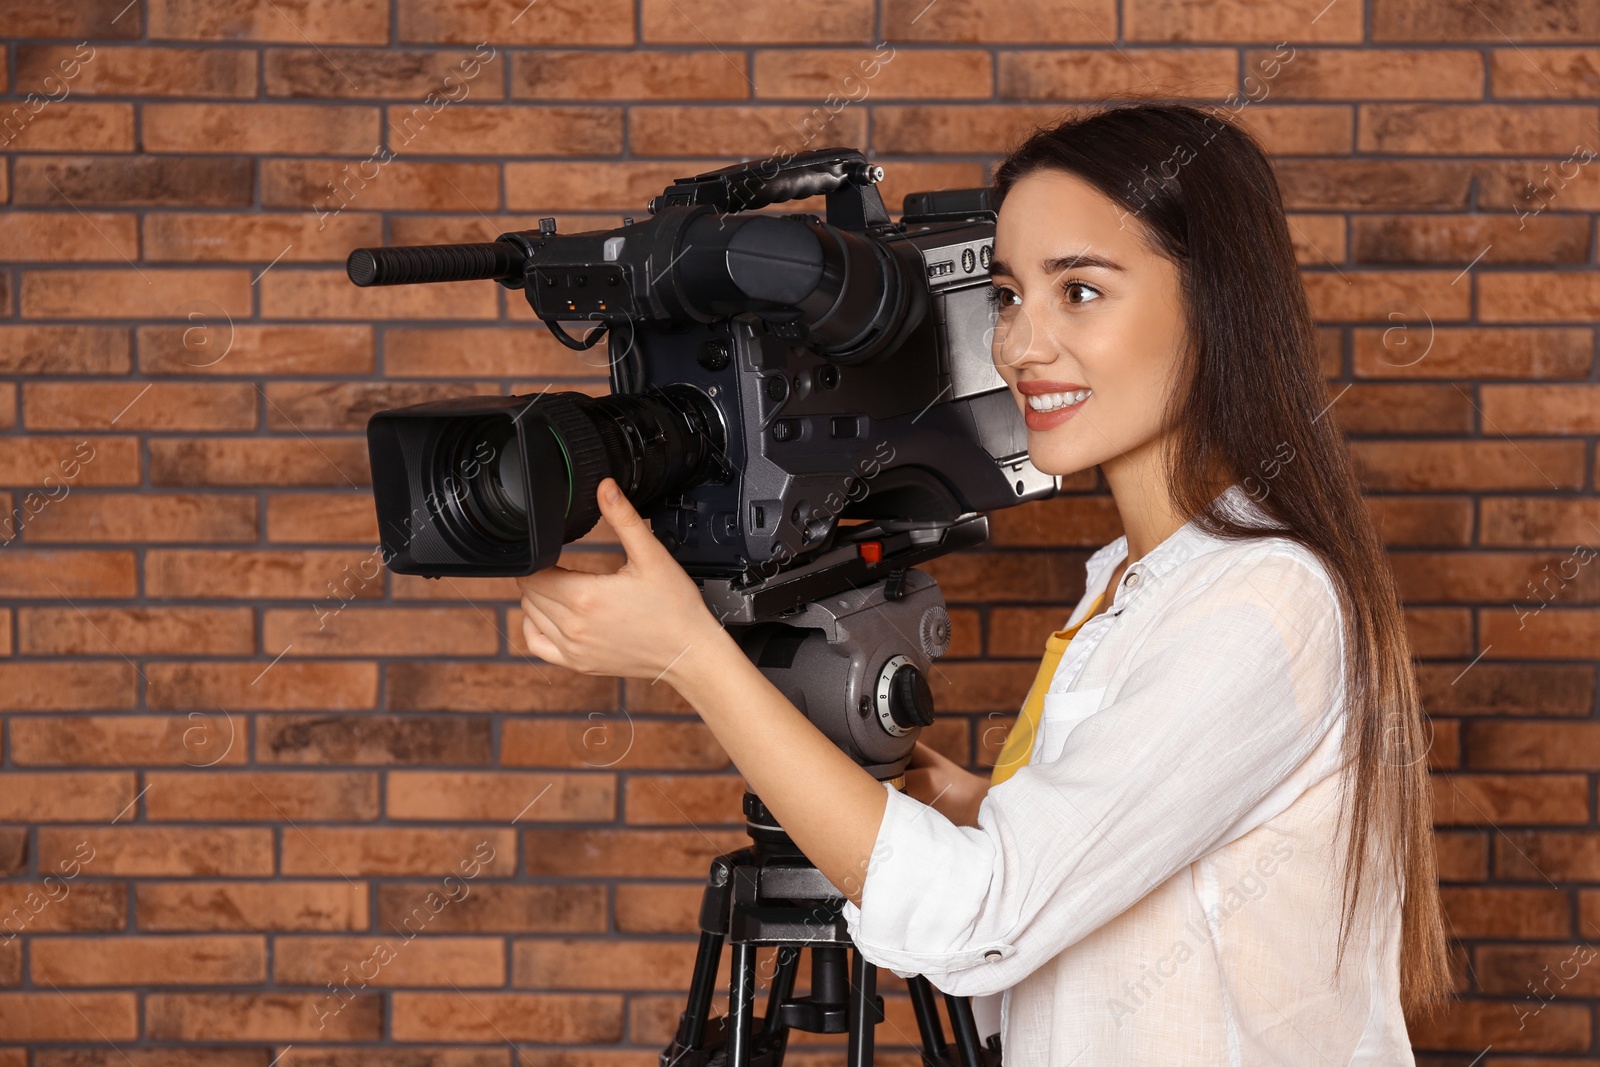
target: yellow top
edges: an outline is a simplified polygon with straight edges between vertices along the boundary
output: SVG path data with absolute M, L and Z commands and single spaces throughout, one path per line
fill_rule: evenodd
M 1010 732 L 994 767 L 991 779 L 991 787 L 1004 781 L 1029 761 L 1040 721 L 1044 697 L 1058 665 L 1071 640 L 1084 623 L 1094 615 L 1104 594 L 1100 594 L 1090 608 L 1083 621 L 1067 629 L 1052 633 L 1047 639 L 1043 658 L 1018 720 Z

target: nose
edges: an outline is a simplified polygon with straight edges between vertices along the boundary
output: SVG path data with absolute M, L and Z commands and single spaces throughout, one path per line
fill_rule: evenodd
M 994 361 L 999 368 L 1017 370 L 1030 365 L 1052 362 L 1055 356 L 1045 331 L 1035 326 L 1025 307 L 1020 306 L 996 318 L 991 347 Z

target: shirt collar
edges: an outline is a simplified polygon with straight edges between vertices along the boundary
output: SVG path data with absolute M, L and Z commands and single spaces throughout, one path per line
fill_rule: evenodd
M 1150 581 L 1158 579 L 1189 560 L 1230 543 L 1205 531 L 1191 518 L 1138 561 L 1130 565 L 1123 575 L 1121 587 L 1133 592 Z M 1224 513 L 1240 522 L 1261 526 L 1276 525 L 1270 515 L 1236 482 L 1223 489 L 1214 499 Z M 1105 586 L 1110 574 L 1127 555 L 1127 539 L 1125 533 L 1093 553 L 1086 562 L 1086 589 L 1107 592 Z M 1129 574 L 1138 574 L 1130 585 Z

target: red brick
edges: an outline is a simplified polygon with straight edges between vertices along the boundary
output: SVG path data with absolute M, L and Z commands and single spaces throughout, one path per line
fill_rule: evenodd
M 248 936 L 197 936 L 33 938 L 31 946 L 31 980 L 59 986 L 104 985 L 112 974 L 119 985 L 228 985 L 258 983 L 266 980 L 265 938 Z
M 149 821 L 265 822 L 323 822 L 371 821 L 379 815 L 377 774 L 346 772 L 248 772 L 241 773 L 149 772 L 144 777 L 149 789 L 145 802 Z
M 336 710 L 370 709 L 376 703 L 377 671 L 375 664 L 355 662 L 298 662 L 286 659 L 231 663 L 154 662 L 144 666 L 148 682 L 147 703 L 160 710 L 214 709 L 225 707 L 233 711 L 321 709 Z M 217 726 L 219 737 L 226 727 Z
M 216 751 L 207 752 L 195 742 L 205 740 L 209 725 L 197 719 L 177 716 L 74 716 L 69 717 L 33 716 L 13 719 L 10 724 L 11 758 L 16 764 L 58 766 L 128 766 L 199 765 L 217 758 Z M 218 763 L 237 764 L 244 762 L 248 755 L 242 736 L 224 752 Z M 245 724 L 238 722 L 238 728 L 242 734 Z M 226 729 L 219 727 L 219 737 Z
M 746 55 L 710 50 L 686 52 L 668 51 L 607 52 L 603 63 L 595 52 L 542 49 L 530 52 L 520 52 L 511 57 L 513 96 L 535 100 L 622 101 L 645 100 L 741 100 L 750 98 L 753 91 Z
M 1513 553 L 1497 552 L 1406 553 L 1391 558 L 1404 598 L 1411 601 L 1454 602 L 1497 600 L 1510 589 L 1532 610 L 1540 601 L 1561 598 L 1579 602 L 1600 600 L 1600 576 L 1584 573 L 1580 557 L 1571 550 Z
M 637 884 L 621 884 L 616 887 L 615 911 L 617 931 L 628 933 L 699 933 L 699 912 L 703 897 L 703 887 L 693 885 Z
M 293 656 L 336 656 L 493 655 L 498 651 L 500 636 L 495 618 L 475 608 L 377 608 L 350 605 L 335 595 L 296 609 L 269 609 L 263 612 L 263 645 L 273 656 L 286 651 Z
M 381 134 L 378 109 L 372 107 L 282 104 L 150 103 L 143 108 L 142 135 L 145 150 L 154 152 L 328 154 L 342 153 L 369 154 L 376 150 Z
M 213 882 L 197 881 L 139 884 L 136 903 L 139 929 L 150 931 L 246 930 L 255 931 L 360 931 L 369 927 L 366 886 L 337 879 L 329 881 Z
M 137 437 L 73 436 L 17 436 L 0 439 L 0 483 L 32 488 L 55 500 L 79 487 L 96 486 L 137 485 L 141 479 Z
M 568 822 L 610 821 L 615 815 L 617 788 L 613 776 L 589 774 L 562 775 L 518 772 L 403 771 L 389 771 L 386 790 L 388 817 L 393 820 L 527 823 L 551 821 Z
M 889 154 L 942 154 L 1003 153 L 1021 141 L 1036 125 L 1048 126 L 1060 121 L 1062 109 L 1058 106 L 1018 104 L 975 104 L 971 105 L 885 105 L 874 108 L 872 148 L 877 152 Z M 858 139 L 845 136 L 846 124 L 853 109 L 845 109 L 822 133 L 829 143 L 853 143 Z M 827 116 L 825 107 L 814 121 L 813 126 Z
M 1399 312 L 1386 329 L 1358 329 L 1353 332 L 1355 375 L 1373 377 L 1478 378 L 1586 378 L 1593 362 L 1593 331 L 1581 328 L 1435 328 L 1414 313 Z
M 956 603 L 994 601 L 1055 602 L 1069 605 L 1082 595 L 1088 552 L 967 552 L 943 557 L 923 567 L 938 580 L 947 600 Z
M 1348 320 L 1393 321 L 1392 313 L 1407 316 L 1401 323 L 1411 322 L 1421 308 L 1432 322 L 1469 318 L 1469 289 L 1464 285 L 1453 284 L 1460 271 L 1344 271 L 1337 272 L 1309 271 L 1302 274 L 1314 317 L 1321 322 Z
M 74 858 L 66 866 L 44 870 L 45 879 L 38 882 L 8 881 L 0 888 L 0 929 L 8 939 L 22 933 L 33 934 L 72 931 L 112 931 L 125 929 L 127 910 L 127 889 L 122 885 L 78 879 L 93 862 L 87 847 L 82 854 L 89 863 Z
M 423 244 L 492 241 L 505 232 L 537 230 L 540 217 L 555 217 L 561 234 L 611 228 L 618 221 L 616 215 L 542 211 L 536 206 L 526 214 L 508 214 L 460 216 L 442 215 L 409 215 L 393 218 L 390 225 L 390 240 L 399 244 Z M 538 167 L 545 164 L 523 164 L 508 162 L 504 167 L 509 171 L 524 166 Z M 635 212 L 642 211 L 648 196 L 629 206 Z M 596 183 L 603 172 L 591 171 Z M 522 301 L 513 299 L 508 306 L 517 307 Z M 627 165 L 619 163 L 607 166 L 606 170 Z M 600 353 L 593 353 L 590 358 L 598 359 Z
M 630 771 L 646 768 L 719 770 L 731 765 L 726 753 L 706 726 L 699 721 L 680 723 L 624 717 L 620 712 L 605 716 L 566 720 L 514 719 L 505 723 L 501 743 L 501 764 L 508 766 L 578 767 L 601 769 L 624 764 Z M 630 690 L 630 706 L 634 706 Z
M 1367 152 L 1465 155 L 1544 155 L 1565 154 L 1584 139 L 1600 112 L 1593 107 L 1479 104 L 1465 105 L 1417 104 L 1361 104 L 1359 149 Z
M 342 263 L 352 247 L 382 244 L 381 220 L 375 215 L 349 211 L 323 220 L 300 214 L 244 215 L 163 213 L 146 215 L 144 226 L 145 258 L 152 261 L 200 262 L 257 262 L 336 261 Z
M 1406 625 L 1414 655 L 1423 658 L 1470 657 L 1478 651 L 1471 634 L 1471 612 L 1463 608 L 1408 608 L 1404 612 Z
M 1595 881 L 1600 870 L 1600 837 L 1592 833 L 1524 830 L 1512 830 L 1505 833 L 1505 839 L 1497 845 L 1495 875 L 1498 879 L 1510 881 L 1526 881 L 1544 884 L 1555 881 Z
M 1408 1022 L 1408 1035 L 1416 1047 L 1455 1050 L 1469 1054 L 1481 1053 L 1489 1045 L 1505 1051 L 1571 1052 L 1588 1050 L 1590 1041 L 1591 1013 L 1587 1006 L 1551 1004 L 1536 1012 L 1531 1011 L 1527 1001 L 1458 1000 L 1448 1003 L 1437 1017 Z
M 1321 159 L 1274 161 L 1274 171 L 1288 210 L 1366 210 L 1467 209 L 1473 174 L 1471 167 L 1463 163 L 1422 160 L 1386 161 Z
M 600 0 L 582 5 L 553 5 L 522 18 L 523 4 L 488 5 L 472 0 L 401 0 L 398 9 L 398 40 L 405 42 L 435 42 L 473 44 L 485 41 L 509 44 L 533 44 L 544 46 L 555 41 L 567 46 L 590 45 L 626 45 L 634 43 L 634 6 L 631 0 Z
M 669 775 L 647 775 L 633 774 L 627 779 L 624 821 L 631 825 L 680 825 L 687 823 L 698 826 L 743 823 L 742 798 L 746 790 L 746 783 L 739 776 Z
M 254 541 L 256 537 L 256 501 L 250 496 L 224 496 L 217 494 L 146 493 L 75 493 L 34 518 L 27 528 L 28 541 L 43 542 L 147 541 L 161 542 L 204 541 Z
M 361 289 L 351 284 L 343 271 L 279 269 L 268 272 L 259 283 L 262 316 L 270 318 L 375 320 L 380 319 L 494 319 L 498 313 L 497 287 L 483 283 L 460 283 L 423 286 Z
M 113 425 L 122 430 L 149 429 L 211 430 L 255 428 L 256 424 L 257 392 L 252 385 L 244 383 L 116 383 L 42 382 L 24 384 L 23 403 L 29 426 L 38 429 L 105 429 Z
M 387 827 L 350 829 L 311 828 L 283 837 L 281 873 L 322 877 L 390 875 L 425 875 L 438 877 L 467 870 L 475 863 L 482 865 L 479 877 L 504 877 L 515 873 L 515 832 L 508 829 L 432 829 Z
M 16 179 L 14 194 L 16 203 L 87 207 L 97 205 L 138 206 L 152 205 L 211 206 L 246 206 L 253 200 L 255 165 L 253 159 L 182 156 L 85 157 L 19 158 L 14 164 Z
M 496 100 L 504 97 L 499 65 L 507 61 L 505 53 L 484 42 L 475 50 L 430 51 L 383 48 L 322 50 L 314 48 L 270 49 L 265 53 L 264 82 L 267 96 L 369 99 L 399 98 L 422 99 L 431 92 L 455 103 L 470 98 Z
M 0 104 L 0 142 L 10 152 L 79 151 L 102 152 L 128 152 L 134 149 L 134 110 L 132 104 L 59 102 L 40 97 L 31 106 L 18 100 Z
M 150 993 L 145 1000 L 147 1036 L 158 1041 L 197 1041 L 206 1040 L 295 1042 L 377 1040 L 381 1034 L 382 1006 L 377 996 L 356 994 L 339 997 L 323 992 L 272 992 L 250 993 Z
M 997 9 L 977 3 L 929 4 L 915 0 L 890 0 L 884 5 L 883 32 L 888 39 L 933 42 L 1042 44 L 1047 43 L 1105 43 L 1117 35 L 1116 7 L 1112 0 L 1094 0 L 1066 6 L 1053 5 L 1047 0 L 1026 0 Z
M 1484 422 L 1501 433 L 1543 435 L 1592 434 L 1600 431 L 1600 385 L 1563 384 L 1558 386 L 1528 385 L 1487 385 L 1480 389 Z
M 139 1000 L 133 993 L 109 993 L 75 992 L 69 996 L 52 992 L 0 992 L 0 1040 L 18 1042 L 75 1040 L 94 1043 L 136 1039 L 139 1034 Z
M 1507 40 L 1517 43 L 1588 38 L 1600 35 L 1600 13 L 1584 4 L 1568 2 L 1532 6 L 1512 0 L 1448 0 L 1438 3 L 1423 3 L 1412 0 L 1377 0 L 1373 7 L 1372 40 L 1433 41 L 1480 41 L 1503 46 Z
M 328 430 L 361 431 L 374 411 L 429 401 L 474 395 L 483 391 L 484 386 L 467 383 L 420 383 L 381 381 L 359 382 L 294 382 L 269 384 L 266 390 L 269 428 L 301 431 Z
M 400 1041 L 488 1042 L 521 1040 L 554 1044 L 616 1044 L 622 1038 L 622 1000 L 621 996 L 491 993 L 477 990 L 469 995 L 454 993 L 397 992 L 391 995 L 393 1039 Z
M 1280 49 L 1245 52 L 1245 67 L 1266 89 L 1272 100 L 1317 99 L 1407 99 L 1424 100 L 1477 99 L 1483 96 L 1484 68 L 1482 56 L 1475 51 L 1330 48 L 1310 48 L 1299 44 L 1292 53 Z M 1253 84 L 1245 86 L 1252 96 L 1260 93 Z
M 684 984 L 684 976 L 693 973 L 697 945 L 693 942 L 629 941 L 613 938 L 603 942 L 590 939 L 544 939 L 515 941 L 513 948 L 513 984 L 519 988 L 550 989 L 677 990 Z
M 237 550 L 202 551 L 188 550 L 150 550 L 146 556 L 146 592 L 153 597 L 180 598 L 282 599 L 337 597 L 344 600 L 381 598 L 383 591 L 381 559 L 372 550 L 286 551 Z
M 1348 106 L 1277 104 L 1271 107 L 1244 107 L 1237 105 L 1238 113 L 1233 120 L 1253 136 L 1270 155 L 1326 155 L 1349 154 L 1354 142 L 1354 116 Z
M 250 313 L 250 274 L 240 270 L 181 270 L 148 268 L 133 272 L 126 270 L 76 270 L 32 271 L 22 274 L 21 305 L 24 317 L 87 318 L 181 318 L 197 303 L 216 306 L 221 312 L 241 319 Z
M 717 167 L 713 161 L 667 163 L 632 160 L 624 160 L 598 167 L 588 163 L 550 162 L 509 162 L 506 166 L 507 205 L 514 209 L 537 210 L 596 210 L 609 208 L 644 217 L 643 205 L 680 176 Z
M 872 49 L 788 49 L 759 52 L 754 73 L 755 95 L 762 99 L 789 98 L 807 102 L 846 99 L 857 102 L 893 99 L 987 99 L 993 94 L 994 76 L 991 57 L 984 52 L 962 49 L 897 49 L 882 43 Z M 1030 95 L 1002 91 L 1002 95 Z
M 568 711 L 607 710 L 616 706 L 617 679 L 579 675 L 550 665 L 535 663 L 462 663 L 411 661 L 389 665 L 389 700 L 392 710 L 511 711 Z M 428 618 L 435 612 L 451 619 L 477 615 L 473 608 L 433 608 L 425 609 L 394 609 L 402 617 Z
M 620 108 L 560 106 L 496 106 L 458 105 L 437 113 L 423 103 L 389 106 L 385 118 L 387 139 L 396 153 L 526 155 L 610 155 L 622 149 L 622 113 Z
M 1481 609 L 1479 615 L 1480 633 L 1484 646 L 1494 646 L 1486 655 L 1501 659 L 1511 658 L 1592 660 L 1594 649 L 1600 646 L 1600 610 L 1541 605 L 1536 601 L 1525 606 L 1506 609 Z
M 47 373 L 54 375 L 110 375 L 126 373 L 131 367 L 129 340 L 129 330 L 123 327 L 17 325 L 0 327 L 0 371 L 10 374 Z
M 1470 664 L 1420 664 L 1417 672 L 1424 705 L 1438 713 L 1472 715 L 1557 716 L 1586 717 L 1592 709 L 1595 691 L 1593 673 L 1582 667 L 1547 664 L 1506 665 L 1482 660 Z
M 270 0 L 152 0 L 149 16 L 149 32 L 152 38 L 174 38 L 190 40 L 244 40 L 281 41 L 298 44 L 384 43 L 390 38 L 389 6 L 381 0 L 358 0 L 333 7 L 306 4 L 286 9 Z
M 215 375 L 340 374 L 369 374 L 374 366 L 372 328 L 365 325 L 298 326 L 238 324 L 219 316 L 198 313 L 189 326 L 141 326 L 137 331 L 140 372 L 147 374 Z
M 369 546 L 378 544 L 379 534 L 372 496 L 368 493 L 319 493 L 315 494 L 268 494 L 267 535 L 269 541 L 277 543 L 354 543 Z
M 1488 846 L 1483 834 L 1479 832 L 1446 830 L 1434 833 L 1438 870 L 1441 881 L 1481 881 L 1486 878 L 1488 865 Z
M 748 845 L 748 835 L 741 831 L 653 830 L 528 830 L 523 831 L 523 842 L 529 874 L 596 877 L 632 877 L 705 878 L 711 860 L 725 852 Z
M 25 0 L 0 0 L 0 16 L 10 37 L 57 37 L 78 39 L 91 35 L 110 38 L 132 38 L 141 35 L 138 19 L 119 18 L 124 4 L 114 0 L 89 0 L 66 7 L 42 6 L 29 3 Z
M 77 73 L 69 83 L 73 95 L 249 97 L 256 95 L 257 67 L 254 51 L 213 48 L 206 49 L 97 45 L 87 60 L 80 60 Z M 69 70 L 80 46 L 22 46 L 18 48 L 16 74 L 19 82 L 41 83 L 47 76 Z
M 274 949 L 274 980 L 279 984 L 318 986 L 331 980 L 342 989 L 347 981 L 354 988 L 436 987 L 447 983 L 461 988 L 504 986 L 505 948 L 503 939 L 487 937 L 416 938 L 408 933 L 378 937 L 278 937 Z M 453 898 L 444 898 L 447 907 L 453 906 Z
M 1364 498 L 1381 538 L 1387 546 L 1463 546 L 1470 543 L 1473 529 L 1473 507 L 1471 498 L 1397 497 L 1376 496 Z
M 1365 216 L 1353 218 L 1354 240 L 1352 258 L 1359 262 L 1378 263 L 1490 264 L 1497 263 L 1583 263 L 1589 256 L 1589 230 L 1585 220 L 1556 215 L 1515 219 L 1501 216 L 1453 215 L 1423 217 L 1408 216 Z
M 746 5 L 734 0 L 703 0 L 692 8 L 693 15 L 671 0 L 643 0 L 641 11 L 643 41 L 651 43 L 675 42 L 702 45 L 709 43 L 837 44 L 869 41 L 873 34 L 873 4 L 868 0 L 841 0 L 819 5 Z
M 257 728 L 257 754 L 261 763 L 402 765 L 407 764 L 488 765 L 493 761 L 489 720 L 452 716 L 393 716 L 364 714 L 311 716 L 274 715 L 260 717 Z
M 83 214 L 35 211 L 10 211 L 0 216 L 0 240 L 6 247 L 26 251 L 10 258 L 23 262 L 100 261 L 123 263 L 140 255 L 136 221 L 132 215 L 97 212 Z
M 1438 442 L 1351 442 L 1350 449 L 1364 485 L 1370 488 L 1410 490 L 1485 490 L 1546 489 L 1552 486 L 1581 489 L 1584 456 L 1581 443 L 1485 440 Z
M 332 227 L 342 217 L 383 210 L 432 210 L 478 212 L 499 207 L 499 165 L 480 163 L 415 162 L 402 158 L 378 166 L 366 158 L 345 160 L 295 159 L 263 161 L 262 168 L 262 200 L 264 205 L 310 212 L 320 227 Z
M 76 660 L 69 671 L 61 671 L 58 664 L 50 662 L 0 663 L 0 710 L 16 711 L 97 710 L 127 709 L 134 706 L 137 672 L 132 664 L 123 660 L 109 661 Z
M 1489 721 L 1468 724 L 1466 734 L 1468 767 L 1513 770 L 1600 770 L 1600 724 L 1533 722 L 1508 722 Z
M 131 826 L 112 827 L 41 828 L 38 832 L 40 866 L 54 866 L 68 857 L 85 841 L 93 852 L 93 871 L 97 877 L 129 876 L 266 875 L 273 873 L 272 829 L 264 828 L 178 828 Z
M 1329 395 L 1329 412 L 1340 429 L 1347 434 L 1371 435 L 1404 433 L 1423 434 L 1467 434 L 1473 431 L 1475 414 L 1471 399 L 1452 384 L 1433 385 L 1397 384 L 1362 384 L 1333 388 Z
M 577 353 L 561 345 L 545 331 L 535 332 L 522 327 L 468 327 L 456 329 L 392 328 L 385 331 L 385 371 L 389 376 L 411 378 L 501 378 L 524 374 L 554 377 L 592 377 L 606 374 L 605 358 L 591 353 Z
M 1479 315 L 1485 321 L 1586 321 L 1592 319 L 1595 307 L 1600 306 L 1600 275 L 1581 273 L 1494 272 L 1492 284 L 1484 284 L 1481 289 Z
M 342 438 L 304 439 L 155 440 L 151 442 L 151 483 L 160 486 L 214 485 L 223 486 L 254 485 L 352 486 L 370 484 L 366 442 Z
M 1273 3 L 1268 0 L 1250 0 L 1223 7 L 1197 0 L 1126 0 L 1123 33 L 1128 40 L 1181 40 L 1275 42 L 1285 40 L 1327 42 L 1361 41 L 1363 33 L 1362 10 L 1357 6 L 1337 5 L 1329 8 L 1314 0 L 1292 0 L 1286 3 Z M 1099 23 L 1109 35 L 1113 22 L 1108 19 Z
M 606 928 L 605 887 L 595 884 L 529 885 L 470 881 L 461 876 L 448 887 L 437 881 L 424 883 L 380 882 L 378 901 L 378 928 L 436 935 L 444 933 L 603 933 Z M 448 906 L 438 910 L 429 904 L 429 893 L 449 900 Z
M 864 144 L 866 139 L 865 108 L 838 104 L 831 110 L 822 100 L 809 105 L 635 107 L 629 111 L 629 147 L 635 156 L 725 155 L 760 158 L 839 144 Z M 918 151 L 941 151 L 937 145 L 925 144 Z M 896 151 L 880 142 L 878 151 Z
M 1481 523 L 1480 540 L 1484 545 L 1571 547 L 1585 543 L 1596 526 L 1600 526 L 1600 501 L 1581 498 L 1566 499 L 1537 497 L 1487 497 L 1479 501 Z
M 1002 51 L 998 58 L 998 96 L 1005 98 L 1077 100 L 1123 94 L 1143 96 L 1223 98 L 1237 88 L 1237 54 L 1227 49 L 1129 48 L 1115 51 L 1056 49 L 1045 51 Z
M 1590 819 L 1587 779 L 1580 775 L 1520 775 L 1456 774 L 1432 776 L 1434 817 L 1437 824 L 1474 826 L 1584 824 Z
M 1563 890 L 1547 888 L 1445 887 L 1440 892 L 1449 925 L 1457 938 L 1524 939 L 1557 938 L 1567 935 L 1572 927 L 1572 908 L 1569 894 Z
M 130 807 L 138 792 L 135 776 L 129 773 L 95 772 L 69 773 L 12 771 L 0 779 L 0 821 L 34 823 L 80 821 L 113 821 Z
M 90 606 L 54 608 L 24 608 L 18 613 L 19 650 L 30 655 L 123 655 L 180 654 L 211 655 L 231 653 L 249 653 L 254 650 L 254 618 L 250 608 L 156 607 L 115 608 Z
M 1600 71 L 1596 67 L 1592 48 L 1544 48 L 1524 50 L 1512 46 L 1490 50 L 1490 76 L 1493 95 L 1500 98 L 1589 98 L 1600 95 Z

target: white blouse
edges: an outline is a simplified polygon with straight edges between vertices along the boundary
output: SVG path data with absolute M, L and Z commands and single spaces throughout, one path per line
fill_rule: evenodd
M 1351 937 L 1337 986 L 1333 974 L 1344 872 L 1342 836 L 1336 836 L 1343 699 L 1341 612 L 1329 576 L 1314 554 L 1278 535 L 1233 543 L 1206 535 L 1191 521 L 1127 569 L 1108 609 L 1079 629 L 1052 678 L 1030 762 L 985 795 L 974 828 L 961 826 L 885 782 L 888 800 L 858 905 L 844 902 L 846 924 L 864 958 L 904 978 L 921 973 L 946 994 L 1001 997 L 1002 1054 L 1006 1067 L 1140 1065 L 1414 1065 L 1399 999 L 1399 888 L 1368 866 L 1378 903 Z M 1121 536 L 1088 559 L 1086 592 L 1067 625 L 1085 616 L 1128 549 Z M 1237 484 L 1222 493 L 1223 504 L 1260 525 L 1271 521 Z

